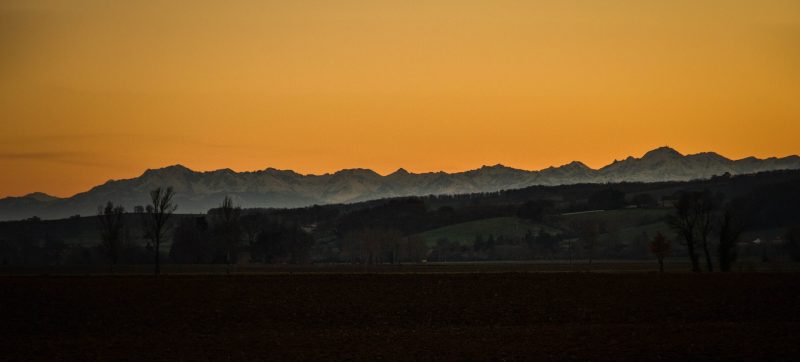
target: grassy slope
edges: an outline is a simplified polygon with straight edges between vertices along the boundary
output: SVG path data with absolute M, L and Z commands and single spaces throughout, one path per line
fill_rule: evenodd
M 497 217 L 446 226 L 419 234 L 431 248 L 442 238 L 458 242 L 464 245 L 473 245 L 476 234 L 480 234 L 485 238 L 492 234 L 495 238 L 501 235 L 516 238 L 523 237 L 529 229 L 536 234 L 543 226 L 549 233 L 559 233 L 560 229 L 552 225 L 546 225 L 535 223 L 515 217 Z M 619 238 L 618 242 L 628 243 L 645 231 L 652 237 L 657 232 L 667 233 L 671 231 L 667 224 L 660 220 L 672 210 L 670 209 L 622 209 L 565 215 L 557 222 L 562 225 L 567 225 L 574 220 L 598 220 L 608 225 L 614 232 L 610 234 L 606 234 L 605 239 L 610 237 Z
M 554 233 L 559 231 L 550 227 L 535 223 L 515 217 L 498 217 L 451 225 L 421 233 L 420 235 L 430 247 L 435 246 L 437 242 L 440 238 L 445 238 L 451 241 L 459 242 L 463 245 L 471 245 L 474 241 L 476 234 L 480 233 L 485 239 L 491 234 L 496 238 L 501 235 L 509 237 L 523 237 L 529 229 L 534 233 L 538 233 L 542 227 L 546 228 L 548 232 Z

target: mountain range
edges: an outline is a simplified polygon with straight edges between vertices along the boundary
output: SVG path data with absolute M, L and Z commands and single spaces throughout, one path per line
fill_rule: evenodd
M 401 169 L 384 176 L 368 169 L 348 169 L 321 175 L 303 175 L 290 170 L 267 169 L 253 172 L 235 172 L 229 169 L 202 172 L 194 171 L 180 165 L 148 170 L 136 178 L 110 181 L 68 198 L 58 198 L 42 193 L 33 193 L 25 196 L 0 199 L 0 220 L 20 219 L 35 216 L 48 219 L 68 217 L 75 214 L 90 215 L 96 213 L 98 206 L 110 200 L 131 210 L 134 206 L 147 204 L 149 191 L 159 186 L 172 186 L 176 192 L 175 200 L 181 213 L 203 213 L 219 204 L 225 195 L 231 196 L 236 203 L 244 207 L 268 207 L 281 208 L 309 206 L 314 204 L 347 203 L 390 197 L 437 194 L 457 194 L 495 191 L 538 185 L 556 185 L 582 183 L 684 181 L 726 174 L 745 174 L 784 169 L 800 169 L 800 156 L 761 159 L 753 157 L 732 160 L 712 152 L 684 155 L 669 147 L 661 147 L 645 153 L 641 158 L 629 157 L 598 169 L 593 169 L 578 161 L 533 172 L 499 165 L 487 166 L 463 172 L 449 173 L 444 172 L 414 173 Z

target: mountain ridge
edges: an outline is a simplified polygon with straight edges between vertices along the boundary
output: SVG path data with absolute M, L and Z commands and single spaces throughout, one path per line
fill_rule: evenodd
M 259 171 L 236 172 L 228 168 L 208 171 L 195 171 L 179 164 L 144 171 L 140 176 L 128 179 L 111 180 L 68 198 L 57 198 L 41 193 L 0 199 L 0 221 L 37 216 L 44 218 L 61 218 L 76 214 L 88 215 L 96 212 L 97 206 L 110 200 L 129 209 L 146 204 L 149 190 L 162 186 L 173 186 L 176 191 L 176 200 L 182 213 L 202 213 L 217 205 L 224 196 L 229 195 L 244 207 L 301 207 L 316 204 L 357 202 L 389 197 L 488 192 L 538 185 L 548 186 L 581 183 L 683 181 L 708 178 L 724 174 L 744 174 L 786 169 L 800 169 L 800 156 L 774 157 L 762 159 L 749 156 L 735 161 L 710 151 L 685 155 L 669 147 L 660 147 L 647 152 L 641 157 L 629 157 L 596 169 L 591 168 L 579 161 L 534 171 L 518 169 L 498 164 L 460 172 L 436 172 L 414 173 L 402 168 L 385 176 L 367 168 L 351 168 L 323 174 L 301 174 L 291 170 L 281 170 L 270 167 Z

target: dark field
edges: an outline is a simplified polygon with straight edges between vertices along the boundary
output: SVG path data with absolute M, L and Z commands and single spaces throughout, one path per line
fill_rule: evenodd
M 338 274 L 202 276 L 124 276 L 0 277 L 0 360 L 144 360 L 421 359 L 465 359 L 722 360 L 795 360 L 800 350 L 800 273 L 663 274 L 635 272 L 631 273 L 506 273 Z

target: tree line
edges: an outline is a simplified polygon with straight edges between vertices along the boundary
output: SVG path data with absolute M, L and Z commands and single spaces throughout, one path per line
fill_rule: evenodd
M 173 215 L 179 206 L 173 202 L 175 193 L 172 187 L 154 189 L 150 193 L 150 204 L 136 209 L 136 213 L 140 216 L 142 235 L 148 242 L 146 247 L 153 255 L 154 274 L 159 275 L 161 271 L 161 244 L 171 236 L 172 242 L 169 254 L 171 261 L 177 263 L 226 263 L 228 273 L 242 251 L 250 252 L 250 261 L 258 261 L 267 263 L 282 262 L 300 263 L 308 261 L 310 249 L 314 242 L 313 237 L 298 224 L 288 223 L 272 219 L 267 214 L 257 210 L 245 213 L 240 206 L 235 206 L 231 197 L 225 196 L 219 207 L 212 209 L 205 216 L 183 217 L 177 222 L 173 222 Z M 112 271 L 118 260 L 124 233 L 126 226 L 124 221 L 125 209 L 110 202 L 97 208 L 98 227 L 102 242 L 101 249 L 109 260 Z
M 96 223 L 101 242 L 96 248 L 73 246 L 77 236 L 84 239 L 86 218 L 44 221 L 33 218 L 23 222 L 0 223 L 0 264 L 50 265 L 90 259 L 97 263 L 96 253 L 111 265 L 152 263 L 157 271 L 166 257 L 170 263 L 217 263 L 231 266 L 243 260 L 260 263 L 346 262 L 367 264 L 430 261 L 480 260 L 583 259 L 590 265 L 597 259 L 641 259 L 651 253 L 663 262 L 666 257 L 687 257 L 694 270 L 729 270 L 738 257 L 737 243 L 745 230 L 786 228 L 800 220 L 800 196 L 797 173 L 770 173 L 766 175 L 726 177 L 688 183 L 577 185 L 551 187 L 537 186 L 525 189 L 476 194 L 406 197 L 351 204 L 320 205 L 291 209 L 243 209 L 224 196 L 219 206 L 202 215 L 178 215 L 172 188 L 159 188 L 151 192 L 148 206 L 136 206 L 131 213 L 110 202 L 98 208 Z M 514 233 L 478 231 L 469 242 L 444 237 L 423 240 L 419 234 L 451 225 L 501 217 L 515 217 L 550 228 L 533 227 Z M 634 236 L 626 235 L 632 243 L 609 243 L 621 233 L 618 221 L 591 217 L 593 211 L 626 208 L 670 210 L 671 217 L 660 219 L 643 216 L 640 225 L 662 223 L 667 226 L 654 236 L 650 230 Z M 786 256 L 800 254 L 795 246 L 798 232 L 791 228 L 784 235 Z M 586 217 L 562 217 L 562 215 L 588 213 Z

